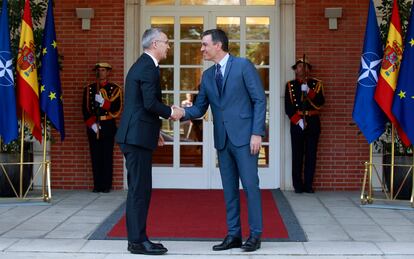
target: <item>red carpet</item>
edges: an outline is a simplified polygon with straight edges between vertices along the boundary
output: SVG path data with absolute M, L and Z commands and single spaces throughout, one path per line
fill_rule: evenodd
M 227 233 L 226 228 L 224 199 L 222 190 L 172 190 L 158 189 L 153 191 L 150 210 L 147 225 L 147 231 L 150 238 L 154 238 L 219 239 L 223 238 Z M 284 224 L 270 190 L 262 190 L 263 215 L 264 231 L 262 235 L 263 239 L 288 238 L 288 232 Z M 125 214 L 121 219 L 117 222 L 107 235 L 112 238 L 126 238 L 126 234 Z M 247 210 L 245 195 L 241 192 L 241 213 L 243 236 L 247 237 L 249 233 L 248 229 Z

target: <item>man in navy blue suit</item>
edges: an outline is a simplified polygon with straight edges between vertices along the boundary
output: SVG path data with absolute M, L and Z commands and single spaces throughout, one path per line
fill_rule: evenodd
M 181 111 L 172 108 L 162 103 L 162 97 L 160 83 L 160 74 L 158 62 L 166 58 L 169 47 L 169 42 L 166 34 L 156 27 L 145 31 L 142 38 L 142 44 L 144 52 L 132 66 L 127 75 L 125 85 L 125 107 L 116 136 L 116 141 L 120 146 L 126 161 L 128 188 L 128 192 L 126 204 L 126 221 L 128 237 L 128 250 L 134 254 L 162 255 L 168 251 L 162 244 L 150 242 L 146 232 L 146 224 L 152 189 L 152 154 L 157 145 L 163 145 L 164 140 L 160 134 L 161 122 L 159 117 L 176 119 L 182 116 Z
M 254 65 L 249 60 L 229 55 L 227 35 L 220 29 L 206 30 L 202 35 L 202 44 L 201 49 L 204 59 L 216 63 L 203 73 L 200 90 L 192 107 L 185 108 L 184 120 L 202 117 L 210 106 L 213 114 L 214 132 L 214 144 L 217 151 L 226 207 L 226 218 L 228 233 L 222 243 L 212 247 L 216 251 L 240 247 L 245 251 L 254 251 L 260 248 L 262 229 L 262 208 L 258 172 L 258 154 L 261 147 L 262 138 L 265 134 L 266 99 L 261 80 Z M 239 178 L 247 197 L 250 235 L 246 242 L 242 245 L 242 236 L 240 216 Z

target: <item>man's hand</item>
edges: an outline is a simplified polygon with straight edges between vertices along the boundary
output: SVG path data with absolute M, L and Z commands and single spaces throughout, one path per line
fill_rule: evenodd
M 160 131 L 158 142 L 158 146 L 163 146 L 165 142 L 163 136 L 162 136 Z
M 172 108 L 173 111 L 170 118 L 176 121 L 176 120 L 180 120 L 185 114 L 185 110 L 183 108 L 173 105 Z
M 252 135 L 250 141 L 250 151 L 252 155 L 255 155 L 259 153 L 261 147 L 262 137 L 258 135 Z
M 97 123 L 93 123 L 91 126 L 91 128 L 96 134 L 98 131 L 98 127 Z M 101 128 L 99 125 L 99 130 Z
M 105 100 L 100 93 L 98 94 L 96 94 L 95 97 L 95 101 L 99 103 L 100 105 L 100 107 L 102 107 L 104 103 Z
M 303 119 L 300 119 L 297 123 L 297 125 L 299 125 L 303 131 L 304 129 L 304 123 Z

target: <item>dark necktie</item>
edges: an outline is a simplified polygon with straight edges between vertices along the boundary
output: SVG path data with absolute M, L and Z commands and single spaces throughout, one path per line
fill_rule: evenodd
M 216 82 L 219 93 L 220 96 L 222 91 L 223 77 L 221 71 L 221 65 L 219 64 L 216 65 L 216 69 L 215 78 Z
M 158 75 L 160 76 L 160 67 L 159 66 L 155 67 L 157 68 Z

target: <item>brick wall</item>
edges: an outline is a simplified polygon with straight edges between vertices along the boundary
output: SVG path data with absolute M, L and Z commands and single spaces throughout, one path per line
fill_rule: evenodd
M 350 0 L 337 1 L 333 0 L 316 1 L 296 0 L 296 20 L 297 58 L 301 57 L 303 53 L 307 54 L 314 67 L 313 75 L 324 81 L 326 101 L 322 117 L 322 132 L 320 141 L 315 185 L 317 189 L 334 190 L 356 190 L 360 188 L 363 169 L 362 161 L 368 158 L 368 146 L 362 136 L 357 136 L 357 126 L 351 126 L 353 102 L 365 27 L 368 1 Z M 64 56 L 63 65 L 64 69 L 61 74 L 64 99 L 64 106 L 66 129 L 66 140 L 60 143 L 59 135 L 55 135 L 56 142 L 52 147 L 52 188 L 77 189 L 91 189 L 93 185 L 88 145 L 85 127 L 83 123 L 81 109 L 82 89 L 86 84 L 94 81 L 94 75 L 91 69 L 97 60 L 111 63 L 114 68 L 111 80 L 119 84 L 123 85 L 124 13 L 124 0 L 108 1 L 104 0 L 86 1 L 55 0 L 55 11 L 56 27 L 60 53 Z M 95 17 L 91 21 L 91 31 L 81 31 L 81 20 L 76 17 L 76 7 L 90 7 L 95 9 Z M 343 7 L 343 15 L 338 21 L 338 30 L 328 30 L 328 21 L 324 16 L 324 7 Z M 114 160 L 114 188 L 121 190 L 123 179 L 122 155 L 116 145 Z
M 351 127 L 353 104 L 366 23 L 366 18 L 369 1 L 349 0 L 337 1 L 333 0 L 315 1 L 303 1 L 296 1 L 296 52 L 299 59 L 305 52 L 313 66 L 313 76 L 324 81 L 326 102 L 321 119 L 322 123 L 322 131 L 320 140 L 315 185 L 316 189 L 335 190 L 356 190 L 360 188 L 363 175 L 363 161 L 368 159 L 369 147 L 362 135 L 357 136 L 358 131 L 355 125 Z M 325 7 L 342 7 L 342 18 L 338 18 L 338 30 L 328 30 L 328 19 L 323 17 Z
M 91 189 L 93 185 L 89 148 L 82 116 L 82 92 L 85 85 L 94 82 L 95 78 L 92 69 L 96 61 L 109 62 L 113 67 L 110 80 L 123 86 L 124 38 L 124 0 L 118 0 L 107 1 L 103 0 L 87 1 L 81 0 L 63 0 L 55 2 L 55 17 L 56 29 L 59 51 L 64 57 L 61 76 L 63 92 L 66 139 L 61 143 L 59 135 L 54 135 L 55 142 L 52 146 L 52 187 L 62 189 Z M 123 188 L 123 173 L 122 156 L 118 147 L 115 147 L 114 162 L 114 188 L 119 189 Z M 91 19 L 91 31 L 81 30 L 81 19 L 77 19 L 75 8 L 87 8 L 94 8 L 95 18 Z

